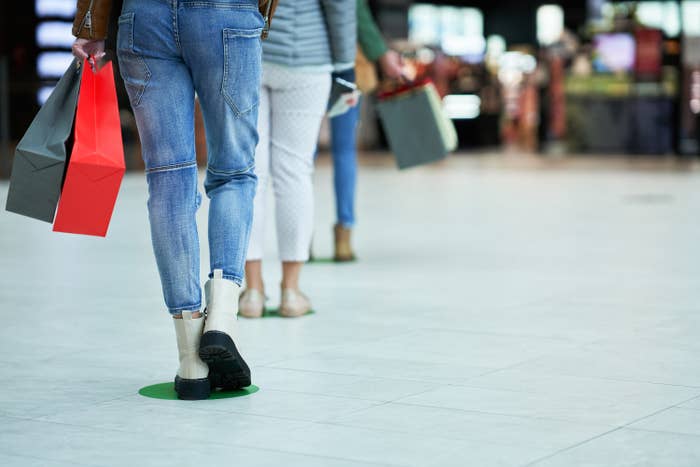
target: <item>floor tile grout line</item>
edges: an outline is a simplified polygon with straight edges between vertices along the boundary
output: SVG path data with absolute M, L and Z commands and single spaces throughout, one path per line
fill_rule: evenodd
M 547 372 L 546 375 L 557 376 L 572 377 L 577 378 L 619 382 L 634 383 L 639 383 L 656 385 L 692 389 L 700 389 L 700 385 L 694 386 L 666 383 L 657 381 L 639 380 L 630 379 L 595 376 L 590 376 L 565 372 Z M 497 370 L 491 373 L 495 373 L 502 371 L 516 369 L 519 367 L 533 363 L 548 357 L 550 355 L 542 355 L 526 361 L 515 364 L 505 368 Z M 474 377 L 470 377 L 469 380 L 476 378 Z
M 563 344 L 570 344 L 574 347 L 578 346 L 579 343 L 570 343 L 567 338 L 538 335 L 508 334 L 502 332 L 481 330 L 477 331 L 472 331 L 464 329 L 459 329 L 434 326 L 424 328 L 424 330 L 434 331 L 438 331 L 456 334 L 460 334 L 480 336 L 502 337 L 516 339 L 523 339 L 541 341 L 545 339 L 550 341 L 559 342 Z
M 452 411 L 456 411 L 464 413 L 495 416 L 529 420 L 542 420 L 554 422 L 578 424 L 584 423 L 588 425 L 593 425 L 606 426 L 610 428 L 618 428 L 617 424 L 588 422 L 582 422 L 579 420 L 541 416 L 533 416 L 499 412 L 494 412 L 475 410 L 471 410 L 459 408 L 412 403 L 398 401 L 390 403 L 394 404 L 408 406 Z
M 652 429 L 642 428 L 637 428 L 629 426 L 624 428 L 625 430 L 641 432 L 661 434 L 669 434 L 673 435 L 689 437 L 694 438 L 698 438 L 698 442 L 700 442 L 700 433 L 697 434 L 693 433 L 665 430 Z
M 261 368 L 276 370 L 288 371 L 305 373 L 320 374 L 332 376 L 342 376 L 366 379 L 380 381 L 391 381 L 407 383 L 416 383 L 414 382 L 430 383 L 435 381 L 434 379 L 430 380 L 409 379 L 405 378 L 375 376 L 345 373 L 324 371 L 312 370 L 273 366 L 261 366 Z M 500 371 L 508 367 L 501 369 L 489 369 L 484 373 L 474 376 L 474 378 L 490 374 L 493 372 Z M 462 385 L 457 383 L 445 383 L 442 385 Z M 477 369 L 481 367 L 473 367 Z M 482 367 L 486 370 L 488 368 Z M 470 379 L 473 377 L 467 377 Z
M 667 407 L 656 411 L 652 413 L 636 419 L 622 426 L 622 428 L 627 428 L 634 424 L 638 423 L 642 421 L 660 414 L 674 408 L 677 408 L 678 406 L 700 398 L 700 394 Z
M 548 459 L 586 444 L 618 431 L 626 429 L 631 429 L 631 425 L 664 412 L 672 408 L 676 407 L 676 404 L 662 409 L 658 410 L 653 413 L 636 419 L 626 423 L 606 433 L 599 435 L 587 440 L 568 447 L 554 453 L 548 456 L 546 456 L 523 466 L 524 467 L 536 466 L 536 464 Z M 694 397 L 677 404 L 682 404 L 696 399 L 700 396 L 694 396 Z
M 202 408 L 194 408 L 193 406 L 192 410 L 196 410 L 200 412 L 210 413 L 227 414 L 232 414 L 249 416 L 253 416 L 272 419 L 290 421 L 302 422 L 307 423 L 312 423 L 320 421 L 316 418 L 309 419 L 305 419 L 290 417 L 275 416 L 257 412 L 253 412 L 238 410 L 229 410 L 231 409 L 213 411 Z
M 425 379 L 417 379 L 395 378 L 396 377 L 388 378 L 383 378 L 378 376 L 374 376 L 351 373 L 347 373 L 324 371 L 311 370 L 276 366 L 264 366 L 267 368 L 281 370 L 287 370 L 302 371 L 312 373 L 330 375 L 347 376 L 371 378 L 409 382 L 421 382 L 425 383 L 434 382 L 435 378 L 430 380 Z M 490 369 L 484 374 L 490 374 L 494 369 Z M 499 369 L 495 369 L 496 372 L 501 370 Z M 420 362 L 428 364 L 429 362 Z M 471 367 L 474 368 L 482 368 L 480 367 Z M 451 384 L 450 382 L 445 384 Z M 481 374 L 476 377 L 483 375 Z
M 314 422 L 315 424 L 328 425 L 339 427 L 363 430 L 405 435 L 415 436 L 419 434 L 414 431 L 360 426 L 348 424 L 338 421 L 323 421 L 321 422 Z M 432 437 L 447 441 L 454 441 L 462 443 L 476 442 L 488 444 L 496 446 L 507 447 L 520 446 L 520 445 L 512 443 L 491 440 L 487 441 L 440 435 L 434 435 L 433 433 Z M 541 418 L 531 420 L 540 420 L 547 421 L 562 422 L 562 420 L 557 420 Z
M 687 408 L 685 407 L 681 407 L 682 404 L 686 404 L 690 402 L 692 402 L 696 400 L 700 401 L 700 395 L 697 396 L 687 401 L 682 402 L 676 405 L 675 407 L 682 408 Z M 690 408 L 688 409 L 696 410 L 700 410 L 700 409 L 696 409 Z
M 675 408 L 685 410 L 696 411 L 700 411 L 700 408 L 692 407 L 680 406 L 676 406 L 678 407 L 673 407 Z
M 344 417 L 362 413 L 368 410 L 372 410 L 382 406 L 387 405 L 391 403 L 390 401 L 373 404 L 372 406 L 350 411 L 341 415 L 334 416 L 335 418 L 340 417 Z M 314 424 L 332 424 L 329 419 L 323 419 L 312 422 Z
M 621 383 L 638 384 L 676 388 L 681 389 L 700 390 L 700 386 L 690 386 L 649 381 L 634 380 L 630 380 L 611 378 L 594 377 L 568 374 L 547 374 L 547 376 L 555 377 L 560 376 L 574 378 L 587 379 L 596 381 Z M 470 378 L 463 383 L 449 383 L 444 386 L 464 387 L 468 388 L 489 390 L 509 392 L 520 393 L 538 394 L 542 391 L 526 391 L 475 385 L 473 381 L 481 377 L 490 375 L 509 370 L 514 368 L 506 368 L 502 370 L 498 370 Z
M 537 464 L 561 454 L 591 442 L 623 429 L 622 427 L 617 427 L 608 431 L 574 444 L 570 446 L 563 448 L 551 454 L 537 459 L 521 466 L 522 467 L 533 467 L 537 465 Z
M 28 455 L 11 453 L 3 452 L 2 454 L 7 456 L 25 460 L 29 459 L 43 461 L 59 462 L 60 463 L 79 466 L 88 467 L 93 467 L 95 464 L 87 464 L 77 461 L 64 461 L 59 459 L 48 457 L 44 457 Z
M 406 464 L 389 464 L 350 458 L 301 453 L 302 452 L 279 449 L 264 448 L 256 445 L 250 445 L 245 443 L 208 441 L 209 444 L 217 446 L 235 446 L 241 448 L 260 451 L 265 451 L 286 454 L 291 454 L 306 457 L 322 459 L 329 459 L 341 461 L 358 462 L 362 462 L 367 465 L 394 467 L 412 467 Z M 43 420 L 25 420 L 37 423 L 44 423 L 54 425 L 93 430 L 99 430 L 107 432 L 124 433 L 133 433 L 133 430 L 99 427 L 80 424 Z M 160 433 L 159 436 L 166 440 L 171 439 L 181 440 L 179 437 Z M 312 426 L 317 423 L 313 421 L 307 425 Z M 60 461 L 57 459 L 47 459 L 52 460 Z M 88 464 L 79 464 L 83 466 Z M 149 432 L 153 437 L 153 433 Z M 13 456 L 18 458 L 18 455 Z
M 129 398 L 133 395 L 131 394 L 121 396 L 104 400 L 95 401 L 87 403 L 78 403 L 74 406 L 64 408 L 48 414 L 45 413 L 40 415 L 32 416 L 14 416 L 7 414 L 11 417 L 28 421 L 44 421 L 45 418 L 60 415 L 61 413 L 93 407 L 112 402 Z

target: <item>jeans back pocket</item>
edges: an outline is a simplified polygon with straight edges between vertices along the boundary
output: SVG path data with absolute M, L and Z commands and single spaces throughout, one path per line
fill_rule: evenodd
M 134 45 L 134 27 L 135 17 L 134 13 L 125 13 L 118 19 L 117 53 L 119 61 L 120 73 L 124 81 L 130 100 L 132 107 L 137 107 L 140 103 L 149 81 L 151 77 L 151 73 L 144 58 L 136 52 Z
M 233 109 L 237 116 L 241 116 L 253 110 L 259 103 L 262 69 L 262 61 L 261 28 L 247 30 L 233 29 L 223 29 L 224 69 L 222 87 L 222 93 L 228 104 Z

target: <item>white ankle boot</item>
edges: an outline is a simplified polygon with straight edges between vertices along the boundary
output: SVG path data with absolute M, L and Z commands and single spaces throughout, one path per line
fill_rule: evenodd
M 237 324 L 238 302 L 241 289 L 237 284 L 223 278 L 222 270 L 215 270 L 212 278 L 205 285 L 205 292 L 207 305 L 206 312 L 206 321 L 200 345 L 199 354 L 202 360 L 208 364 L 210 372 L 209 376 L 212 386 L 228 389 L 239 389 L 251 385 L 250 370 L 237 348 L 235 342 L 237 338 L 236 328 Z
M 198 400 L 208 398 L 210 394 L 210 383 L 208 378 L 209 368 L 199 357 L 198 351 L 205 322 L 204 317 L 192 318 L 192 312 L 184 312 L 181 319 L 173 319 L 176 333 L 180 365 L 175 380 L 175 389 L 180 399 L 189 400 Z

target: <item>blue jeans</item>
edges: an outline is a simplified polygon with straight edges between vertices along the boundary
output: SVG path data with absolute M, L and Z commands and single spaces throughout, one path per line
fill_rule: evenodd
M 334 183 L 336 202 L 337 223 L 347 228 L 353 227 L 355 223 L 355 195 L 357 175 L 356 135 L 360 108 L 359 104 L 347 112 L 331 119 L 332 154 L 334 169 Z
M 152 241 L 166 305 L 172 314 L 201 310 L 199 241 L 195 216 L 201 200 L 198 188 L 194 132 L 194 104 L 196 92 L 201 104 L 207 139 L 208 163 L 204 188 L 210 200 L 208 228 L 211 270 L 223 269 L 224 278 L 240 284 L 243 278 L 243 270 L 252 221 L 253 203 L 257 180 L 254 171 L 254 156 L 258 138 L 256 125 L 261 75 L 261 31 L 264 23 L 256 0 L 215 0 L 204 2 L 176 0 L 125 0 L 120 18 L 117 44 L 119 63 L 139 130 L 149 192 L 148 206 Z

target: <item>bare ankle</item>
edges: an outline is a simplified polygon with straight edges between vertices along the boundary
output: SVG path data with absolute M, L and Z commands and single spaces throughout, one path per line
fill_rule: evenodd
M 195 312 L 192 312 L 192 319 L 197 319 L 202 317 L 204 315 L 199 311 Z M 173 314 L 173 319 L 183 319 L 183 315 L 181 313 L 179 314 Z

